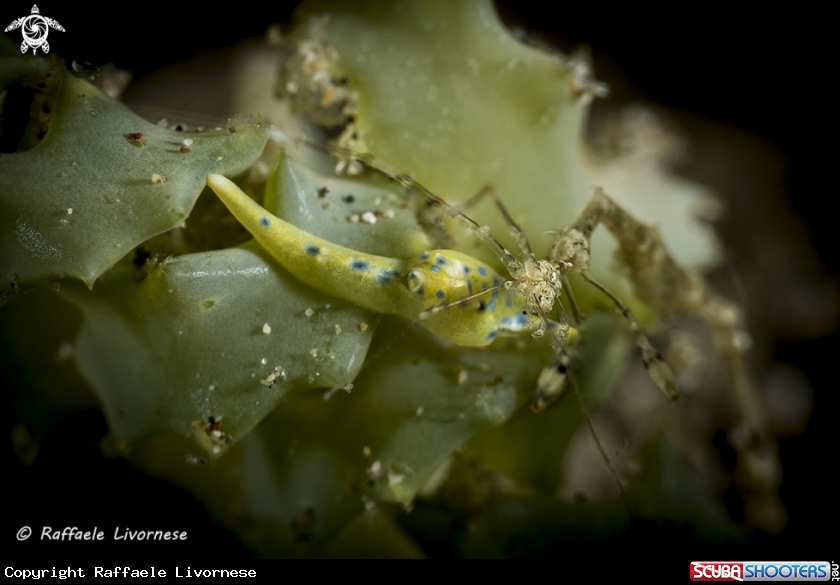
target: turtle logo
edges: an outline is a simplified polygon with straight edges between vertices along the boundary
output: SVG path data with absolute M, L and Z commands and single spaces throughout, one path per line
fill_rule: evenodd
M 32 48 L 34 55 L 39 47 L 46 55 L 50 49 L 47 39 L 49 27 L 65 33 L 65 29 L 55 20 L 40 15 L 38 5 L 33 5 L 30 15 L 13 21 L 5 30 L 5 33 L 22 27 L 23 42 L 21 45 L 21 52 L 25 54 L 28 48 Z

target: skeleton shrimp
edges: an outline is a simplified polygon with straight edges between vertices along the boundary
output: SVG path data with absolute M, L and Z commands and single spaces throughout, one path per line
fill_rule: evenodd
M 500 277 L 492 267 L 464 253 L 448 250 L 429 250 L 414 258 L 398 259 L 365 254 L 322 240 L 271 215 L 230 181 L 218 175 L 209 175 L 208 184 L 246 229 L 292 274 L 316 289 L 378 312 L 397 314 L 416 321 L 446 341 L 473 348 L 489 345 L 499 336 L 549 337 L 556 358 L 541 370 L 531 408 L 536 412 L 546 411 L 564 395 L 570 380 L 574 386 L 575 352 L 568 345 L 578 332 L 568 324 L 560 299 L 565 290 L 577 327 L 583 326 L 583 317 L 571 292 L 569 276 L 576 272 L 610 299 L 633 332 L 641 360 L 652 381 L 672 401 L 680 397 L 672 370 L 645 334 L 637 318 L 628 305 L 590 275 L 590 238 L 599 225 L 605 226 L 619 244 L 615 259 L 625 268 L 637 297 L 660 313 L 695 314 L 709 324 L 726 361 L 727 371 L 741 418 L 739 438 L 735 445 L 749 491 L 775 501 L 780 467 L 776 443 L 766 435 L 762 411 L 745 370 L 744 355 L 749 339 L 740 309 L 711 290 L 699 274 L 678 265 L 655 228 L 636 219 L 599 188 L 573 224 L 553 232 L 554 241 L 547 258 L 537 259 L 528 239 L 490 186 L 473 198 L 489 197 L 505 220 L 518 247 L 520 258 L 508 250 L 484 227 L 404 173 L 374 155 L 303 141 L 340 159 L 337 169 L 358 175 L 364 164 L 384 174 L 460 222 L 490 249 L 509 273 L 509 278 Z M 549 318 L 556 304 L 560 306 L 560 321 Z M 605 453 L 601 451 L 615 479 L 615 473 Z

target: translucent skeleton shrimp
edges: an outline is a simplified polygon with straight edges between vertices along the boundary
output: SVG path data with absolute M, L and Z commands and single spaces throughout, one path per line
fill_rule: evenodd
M 527 237 L 492 190 L 487 187 L 473 199 L 488 195 L 505 219 L 522 255 L 519 260 L 477 222 L 386 162 L 371 155 L 302 140 L 341 159 L 337 168 L 359 173 L 362 163 L 385 174 L 467 226 L 494 254 L 510 273 L 510 279 L 501 278 L 490 266 L 463 253 L 447 250 L 433 250 L 411 259 L 395 259 L 364 254 L 322 240 L 271 215 L 226 178 L 210 174 L 207 182 L 242 224 L 293 275 L 317 289 L 378 312 L 388 312 L 416 320 L 443 339 L 462 346 L 487 346 L 501 335 L 549 335 L 556 359 L 540 372 L 531 409 L 540 413 L 555 404 L 563 395 L 574 370 L 573 354 L 566 345 L 578 332 L 566 324 L 561 304 L 561 324 L 548 318 L 565 287 L 577 322 L 583 320 L 568 286 L 568 276 L 575 271 L 610 298 L 635 335 L 642 362 L 654 383 L 673 401 L 680 396 L 671 370 L 645 335 L 630 308 L 589 275 L 591 235 L 599 225 L 604 225 L 619 243 L 615 259 L 624 266 L 638 298 L 661 313 L 695 314 L 709 324 L 724 357 L 741 421 L 735 444 L 747 491 L 767 501 L 776 502 L 780 468 L 777 445 L 767 436 L 764 415 L 744 367 L 744 353 L 750 342 L 738 307 L 714 293 L 699 275 L 678 265 L 655 228 L 637 220 L 598 188 L 574 224 L 554 232 L 554 241 L 547 259 L 536 259 Z M 616 474 L 595 435 L 596 442 L 616 481 Z
M 340 165 L 354 172 L 353 162 L 359 161 L 385 174 L 460 221 L 489 247 L 511 274 L 503 289 L 513 290 L 524 299 L 526 313 L 538 316 L 539 322 L 531 334 L 539 338 L 549 329 L 556 360 L 544 368 L 539 376 L 532 409 L 537 412 L 547 409 L 563 396 L 570 378 L 573 382 L 573 357 L 565 345 L 569 327 L 554 326 L 547 316 L 565 286 L 571 307 L 579 323 L 582 319 L 568 285 L 568 276 L 575 271 L 609 297 L 629 324 L 641 353 L 642 362 L 651 378 L 670 399 L 675 400 L 680 396 L 671 370 L 647 338 L 629 307 L 589 275 L 591 235 L 602 224 L 617 241 L 616 261 L 624 270 L 633 286 L 636 297 L 660 313 L 694 315 L 709 324 L 725 362 L 728 379 L 740 420 L 730 440 L 738 455 L 738 482 L 760 512 L 752 515 L 756 522 L 773 530 L 785 524 L 785 510 L 778 498 L 781 468 L 777 444 L 767 431 L 768 425 L 759 399 L 746 371 L 744 356 L 751 342 L 739 306 L 715 294 L 698 273 L 680 266 L 669 251 L 655 228 L 636 219 L 598 188 L 573 225 L 554 231 L 554 241 L 547 259 L 536 259 L 526 236 L 491 189 L 486 188 L 475 197 L 489 196 L 505 219 L 522 255 L 521 261 L 514 257 L 483 227 L 459 210 L 386 162 L 371 155 L 304 141 L 341 159 Z M 614 480 L 618 483 L 615 472 L 594 431 L 591 419 L 587 416 L 587 422 Z
M 519 335 L 527 333 L 542 338 L 548 330 L 557 359 L 541 371 L 532 407 L 538 413 L 554 405 L 564 393 L 572 361 L 565 346 L 575 332 L 568 324 L 555 322 L 547 317 L 558 301 L 569 272 L 579 271 L 612 299 L 629 322 L 642 353 L 642 360 L 657 385 L 673 400 L 679 396 L 670 369 L 641 330 L 633 312 L 588 275 L 588 238 L 594 226 L 584 232 L 564 230 L 558 233 L 550 260 L 537 260 L 524 234 L 491 189 L 485 189 L 476 197 L 487 196 L 493 200 L 509 224 L 524 257 L 519 261 L 484 228 L 409 177 L 396 172 L 380 159 L 328 147 L 330 152 L 367 163 L 428 198 L 435 205 L 464 222 L 501 260 L 511 275 L 511 280 L 503 279 L 488 265 L 463 253 L 450 250 L 427 251 L 415 258 L 397 259 L 366 254 L 325 241 L 274 216 L 256 203 L 229 180 L 219 175 L 209 175 L 208 184 L 249 232 L 294 276 L 317 289 L 374 311 L 391 313 L 416 320 L 441 338 L 461 346 L 476 347 L 489 345 L 500 335 Z M 611 201 L 599 191 L 594 201 Z M 575 315 L 581 320 L 576 305 L 572 302 Z
M 548 331 L 557 358 L 543 369 L 538 379 L 532 409 L 537 413 L 552 407 L 564 394 L 573 360 L 566 346 L 578 331 L 568 326 L 564 314 L 560 324 L 547 317 L 557 303 L 559 306 L 563 287 L 567 289 L 571 308 L 578 324 L 582 324 L 582 316 L 574 300 L 566 277 L 572 272 L 577 272 L 609 297 L 628 321 L 641 351 L 642 362 L 657 386 L 672 400 L 677 400 L 679 394 L 672 372 L 642 330 L 636 317 L 628 307 L 589 275 L 589 238 L 601 220 L 612 232 L 621 220 L 626 224 L 633 223 L 639 231 L 650 232 L 650 238 L 656 238 L 660 250 L 670 258 L 669 254 L 653 229 L 635 220 L 598 189 L 594 198 L 574 226 L 555 232 L 555 241 L 548 259 L 536 259 L 527 237 L 511 216 L 491 187 L 486 187 L 468 202 L 467 207 L 482 197 L 490 197 L 507 223 L 520 250 L 522 260 L 518 259 L 491 234 L 459 209 L 451 205 L 418 182 L 377 157 L 333 146 L 326 146 L 303 139 L 297 139 L 305 144 L 338 157 L 337 173 L 346 170 L 350 175 L 361 172 L 361 164 L 371 167 L 403 185 L 411 192 L 418 193 L 448 215 L 460 221 L 486 245 L 507 269 L 511 278 L 502 283 L 498 290 L 513 291 L 518 299 L 511 304 L 506 296 L 506 307 L 520 307 L 520 314 L 510 316 L 517 321 L 516 333 L 523 332 L 526 321 L 532 337 L 541 338 Z M 459 303 L 452 301 L 426 309 L 417 315 L 421 320 Z M 649 247 L 648 242 L 636 241 L 636 252 L 644 246 Z M 471 343 L 461 343 L 444 334 L 444 338 L 462 345 L 480 345 Z M 284 133 L 278 132 L 280 141 L 290 141 Z M 484 293 L 462 298 L 465 302 Z M 616 234 L 622 246 L 628 243 Z M 466 320 L 459 320 L 462 327 L 467 327 Z M 462 254 L 447 250 L 444 254 Z

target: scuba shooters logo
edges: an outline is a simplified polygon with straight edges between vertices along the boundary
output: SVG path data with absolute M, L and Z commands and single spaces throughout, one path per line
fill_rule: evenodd
M 23 36 L 23 41 L 21 45 L 21 52 L 25 54 L 30 47 L 35 55 L 39 47 L 45 54 L 49 54 L 50 48 L 47 38 L 50 27 L 61 32 L 65 32 L 65 30 L 56 20 L 40 15 L 40 11 L 37 5 L 33 5 L 30 15 L 14 20 L 10 25 L 6 27 L 4 32 L 8 32 L 20 28 Z
M 742 562 L 692 562 L 690 566 L 690 580 L 695 581 L 831 581 L 832 569 L 832 564 L 828 562 Z

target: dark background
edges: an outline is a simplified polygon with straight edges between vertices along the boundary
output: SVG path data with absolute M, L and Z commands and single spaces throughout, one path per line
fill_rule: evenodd
M 828 62 L 828 16 L 796 8 L 774 12 L 765 4 L 759 13 L 736 12 L 727 6 L 672 4 L 667 8 L 638 8 L 631 3 L 618 7 L 589 2 L 584 6 L 563 5 L 546 13 L 544 2 L 503 2 L 499 10 L 508 20 L 553 40 L 565 52 L 584 41 L 593 48 L 596 76 L 611 83 L 614 102 L 641 100 L 725 123 L 753 133 L 781 154 L 790 211 L 807 226 L 805 232 L 820 260 L 824 274 L 838 282 L 840 267 L 835 240 L 837 218 L 830 206 L 836 198 L 836 120 L 828 105 L 835 100 L 830 85 L 835 70 Z M 3 541 L 22 551 L 12 535 L 20 524 L 85 525 L 96 523 L 163 526 L 175 509 L 179 518 L 189 517 L 190 542 L 183 553 L 232 556 L 249 554 L 233 536 L 212 525 L 199 505 L 179 490 L 145 476 L 120 460 L 102 461 L 97 444 L 106 429 L 100 414 L 86 413 L 47 435 L 36 463 L 25 471 L 6 449 L 15 495 L 6 501 L 14 529 L 4 530 Z M 812 341 L 780 341 L 774 349 L 776 359 L 795 365 L 808 376 L 817 396 L 808 432 L 782 444 L 786 478 L 781 492 L 793 520 L 781 537 L 758 537 L 744 547 L 728 549 L 696 548 L 682 541 L 662 550 L 659 538 L 650 543 L 625 541 L 591 553 L 610 558 L 658 558 L 660 563 L 680 565 L 700 557 L 739 557 L 745 560 L 822 560 L 837 555 L 837 483 L 831 474 L 838 443 L 833 421 L 838 414 L 837 381 L 831 368 L 840 347 L 838 332 Z M 287 22 L 296 2 L 274 2 L 269 5 L 240 4 L 218 9 L 206 4 L 193 7 L 178 3 L 147 2 L 125 6 L 61 2 L 39 5 L 43 14 L 59 21 L 68 32 L 49 34 L 53 54 L 98 65 L 110 62 L 133 72 L 136 79 L 164 65 L 205 50 L 263 34 L 269 22 Z M 29 2 L 4 2 L 0 20 L 11 21 L 30 12 Z M 82 428 L 82 446 L 69 451 L 63 438 L 69 431 L 77 435 Z M 52 553 L 66 554 L 68 543 L 54 543 Z M 7 408 L 7 429 L 14 423 L 14 414 Z

